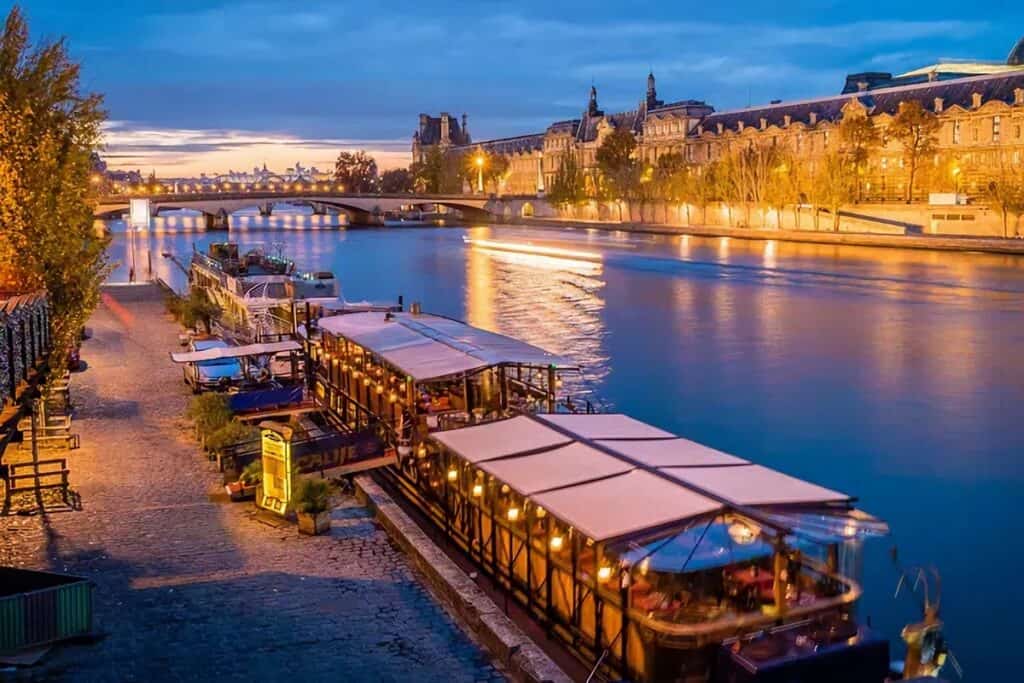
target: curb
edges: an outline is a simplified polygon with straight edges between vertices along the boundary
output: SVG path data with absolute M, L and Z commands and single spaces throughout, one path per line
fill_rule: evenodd
M 472 633 L 502 664 L 513 680 L 528 683 L 573 683 L 571 679 L 529 638 L 502 611 L 419 527 L 392 499 L 382 488 L 367 475 L 361 475 L 354 478 L 357 499 L 373 511 L 375 517 L 425 577 L 436 595 L 453 610 Z

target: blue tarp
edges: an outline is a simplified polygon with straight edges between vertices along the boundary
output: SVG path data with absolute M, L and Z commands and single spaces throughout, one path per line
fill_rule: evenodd
M 230 409 L 235 412 L 244 412 L 267 409 L 282 405 L 303 402 L 303 385 L 248 391 L 230 395 L 229 400 Z

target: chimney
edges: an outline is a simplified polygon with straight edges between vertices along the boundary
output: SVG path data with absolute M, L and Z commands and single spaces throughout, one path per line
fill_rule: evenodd
M 1014 105 L 1024 105 L 1024 88 L 1015 88 L 1014 91 Z
M 461 123 L 462 131 L 461 131 L 466 143 L 470 142 L 469 141 L 468 130 L 468 118 L 466 113 L 462 113 Z
M 784 120 L 784 126 L 786 127 L 790 126 L 792 119 L 791 115 L 786 114 L 783 118 Z
M 811 125 L 815 125 L 817 122 L 818 116 L 816 112 L 810 112 L 809 115 L 809 121 Z
M 934 109 L 935 113 L 940 113 L 943 111 L 944 101 L 942 97 L 935 97 L 934 100 Z
M 419 114 L 419 128 L 421 135 L 425 131 L 428 124 L 429 116 L 424 113 Z
M 441 113 L 440 134 L 441 142 L 446 143 L 450 143 L 450 116 L 446 111 Z
M 976 92 L 972 94 L 972 105 L 975 109 L 979 108 L 982 104 L 982 94 Z

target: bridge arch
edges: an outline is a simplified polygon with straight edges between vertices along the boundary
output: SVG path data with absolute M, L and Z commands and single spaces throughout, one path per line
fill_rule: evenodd
M 520 217 L 525 218 L 531 218 L 535 216 L 535 208 L 532 202 L 527 201 L 522 204 L 520 211 Z

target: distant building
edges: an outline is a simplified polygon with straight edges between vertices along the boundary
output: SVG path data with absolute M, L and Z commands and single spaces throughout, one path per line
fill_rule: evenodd
M 665 103 L 658 97 L 654 74 L 647 77 L 645 94 L 634 110 L 607 114 L 599 108 L 596 88 L 591 88 L 586 108 L 578 118 L 554 122 L 546 130 L 516 137 L 471 142 L 468 133 L 446 114 L 436 119 L 421 113 L 419 129 L 412 138 L 413 160 L 419 160 L 434 145 L 454 154 L 465 154 L 480 149 L 507 157 L 508 173 L 485 191 L 503 194 L 537 194 L 550 185 L 566 153 L 572 152 L 590 179 L 596 176 L 596 151 L 609 132 L 623 127 L 637 136 L 639 157 L 652 165 L 664 154 L 677 153 L 698 166 L 720 158 L 736 145 L 765 140 L 788 146 L 797 156 L 811 161 L 827 149 L 832 133 L 846 112 L 856 109 L 874 118 L 883 131 L 904 101 L 916 101 L 939 117 L 942 124 L 938 139 L 938 151 L 929 170 L 934 177 L 949 180 L 946 164 L 957 168 L 962 190 L 978 191 L 999 165 L 1024 163 L 1024 38 L 1012 50 L 1005 63 L 944 61 L 895 76 L 881 71 L 849 75 L 839 95 L 717 112 L 707 103 L 691 99 Z M 904 195 L 906 179 L 899 147 L 890 140 L 869 161 L 865 180 L 865 199 L 897 199 Z

